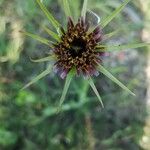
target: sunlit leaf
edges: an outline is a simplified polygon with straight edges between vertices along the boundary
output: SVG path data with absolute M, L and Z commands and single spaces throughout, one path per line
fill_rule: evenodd
M 92 79 L 91 78 L 90 76 L 88 79 L 88 81 L 91 87 L 96 95 L 102 106 L 104 109 L 104 106 L 101 98 L 99 93 L 98 92 L 96 87 Z
M 55 56 L 53 55 L 50 56 L 38 59 L 37 58 L 36 60 L 31 58 L 29 59 L 33 62 L 41 62 L 50 61 L 55 59 Z
M 86 17 L 86 13 L 88 0 L 84 0 L 82 9 L 81 14 L 81 15 L 84 19 Z
M 123 89 L 132 95 L 135 96 L 135 94 L 131 91 L 117 79 L 108 71 L 101 65 L 100 64 L 98 68 L 101 73 L 102 73 L 114 82 Z
M 103 29 L 106 25 L 108 25 L 110 21 L 111 23 L 111 20 L 115 18 L 123 9 L 131 0 L 125 0 L 123 4 L 114 11 L 112 12 L 110 16 L 107 17 L 103 20 L 102 21 L 100 24 L 100 25 Z
M 25 35 L 30 37 L 40 42 L 49 46 L 50 46 L 50 42 L 51 44 L 52 42 L 46 39 L 35 34 L 29 33 L 30 32 L 21 31 L 19 31 Z
M 72 16 L 71 13 L 68 0 L 63 0 L 64 9 L 66 17 L 71 17 Z
M 47 69 L 40 74 L 34 78 L 27 84 L 22 88 L 22 90 L 28 87 L 36 82 L 47 75 L 52 71 L 52 67 L 50 64 Z
M 119 45 L 110 46 L 112 45 L 108 46 L 110 45 L 103 45 L 97 46 L 97 49 L 100 49 L 98 51 L 106 51 L 106 49 L 109 53 L 110 52 L 115 50 L 116 51 L 124 49 L 134 48 L 138 48 L 150 46 L 150 43 L 136 43 L 138 44 L 133 44 Z M 102 49 L 102 47 L 105 49 L 105 50 Z
M 61 107 L 64 101 L 68 90 L 72 79 L 75 74 L 75 70 L 73 68 L 68 74 L 66 78 L 65 84 L 63 90 L 60 100 L 59 106 L 58 109 L 58 113 L 61 109 Z
M 44 13 L 48 19 L 49 21 L 55 28 L 57 30 L 58 27 L 59 29 L 60 25 L 58 22 L 53 16 L 47 9 L 43 3 L 39 0 L 36 0 L 41 9 Z
M 46 32 L 53 38 L 57 41 L 60 41 L 60 38 L 57 34 L 46 27 L 45 26 L 43 27 Z

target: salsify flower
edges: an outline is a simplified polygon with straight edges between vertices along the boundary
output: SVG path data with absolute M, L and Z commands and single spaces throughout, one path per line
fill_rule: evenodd
M 56 62 L 54 66 L 54 67 L 61 78 L 65 78 L 70 70 L 74 67 L 76 69 L 76 73 L 79 75 L 87 76 L 98 75 L 97 67 L 98 65 L 101 61 L 100 56 L 104 54 L 101 52 L 96 51 L 96 47 L 98 44 L 102 39 L 102 31 L 100 27 L 96 27 L 93 32 L 88 32 L 89 28 L 89 24 L 82 18 L 79 18 L 78 22 L 74 25 L 72 18 L 68 18 L 68 23 L 66 33 L 63 28 L 62 31 L 61 41 L 55 44 L 54 47 L 53 51 L 55 56 L 56 56 Z
M 105 53 L 107 51 L 117 50 L 121 49 L 130 48 L 136 48 L 146 46 L 150 44 L 146 43 L 142 43 L 134 44 L 109 46 L 107 45 L 102 45 L 103 38 L 104 36 L 103 32 L 103 28 L 107 26 L 110 21 L 127 5 L 130 0 L 125 0 L 123 4 L 119 7 L 109 16 L 93 28 L 93 25 L 91 28 L 89 21 L 86 17 L 87 7 L 87 0 L 84 0 L 82 10 L 77 22 L 74 21 L 70 9 L 68 0 L 63 0 L 64 8 L 67 19 L 67 29 L 64 28 L 53 16 L 47 9 L 43 3 L 39 0 L 36 0 L 38 4 L 50 22 L 53 26 L 57 32 L 51 30 L 44 26 L 45 31 L 54 39 L 54 41 L 50 41 L 37 35 L 27 32 L 21 31 L 26 35 L 31 37 L 49 46 L 50 48 L 51 54 L 47 57 L 32 61 L 37 62 L 52 61 L 53 65 L 49 65 L 48 68 L 26 85 L 25 85 L 23 89 L 26 88 L 51 72 L 52 70 L 60 76 L 61 78 L 66 80 L 65 82 L 64 89 L 61 95 L 59 109 L 62 104 L 64 100 L 68 90 L 70 84 L 72 79 L 75 75 L 78 76 L 83 76 L 87 80 L 101 103 L 102 107 L 104 107 L 100 96 L 98 92 L 92 79 L 92 76 L 98 76 L 100 72 L 105 75 L 114 82 L 130 94 L 136 95 L 132 92 L 108 71 L 103 67 L 102 62 L 102 57 Z

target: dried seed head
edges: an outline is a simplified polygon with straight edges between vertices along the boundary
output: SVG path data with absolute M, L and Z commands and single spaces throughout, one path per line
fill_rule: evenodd
M 68 19 L 67 31 L 63 33 L 60 43 L 56 44 L 54 48 L 54 53 L 56 56 L 57 60 L 55 64 L 55 71 L 63 78 L 65 78 L 68 72 L 74 67 L 76 68 L 77 72 L 78 75 L 82 74 L 85 76 L 89 76 L 96 75 L 98 74 L 96 69 L 98 64 L 101 62 L 100 56 L 104 53 L 100 52 L 97 52 L 96 49 L 97 44 L 102 40 L 102 31 L 100 27 L 96 27 L 93 32 L 89 32 L 89 24 L 86 22 L 84 22 L 83 18 L 80 18 L 77 23 L 78 24 L 74 24 L 71 18 Z

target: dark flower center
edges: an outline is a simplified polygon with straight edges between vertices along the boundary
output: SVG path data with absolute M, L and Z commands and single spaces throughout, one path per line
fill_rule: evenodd
M 65 32 L 63 28 L 62 31 L 63 35 L 62 35 L 60 44 L 59 42 L 54 48 L 54 52 L 57 58 L 57 60 L 55 64 L 56 71 L 59 73 L 62 78 L 66 77 L 68 72 L 69 72 L 74 66 L 76 70 L 78 75 L 81 74 L 88 76 L 97 75 L 97 64 L 101 62 L 101 58 L 99 57 L 103 54 L 101 52 L 97 52 L 96 49 L 97 44 L 102 40 L 102 31 L 100 27 L 96 27 L 91 33 L 89 30 L 89 26 L 88 22 L 85 22 L 81 16 L 78 21 L 75 25 L 70 17 L 68 21 L 67 31 Z
M 69 50 L 70 55 L 71 53 L 72 58 L 74 58 L 78 56 L 78 57 L 82 57 L 82 53 L 86 50 L 86 41 L 85 41 L 81 38 L 75 38 L 71 44 L 70 48 L 71 47 Z

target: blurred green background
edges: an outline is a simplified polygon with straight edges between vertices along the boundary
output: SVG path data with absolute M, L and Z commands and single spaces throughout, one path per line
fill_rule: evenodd
M 25 90 L 19 90 L 35 76 L 41 72 L 46 68 L 47 63 L 34 63 L 30 61 L 30 57 L 35 58 L 40 58 L 44 56 L 50 51 L 49 47 L 45 46 L 38 42 L 22 35 L 19 31 L 24 30 L 40 35 L 47 38 L 51 38 L 44 31 L 42 26 L 46 25 L 52 28 L 34 0 L 0 0 L 0 150 L 140 150 L 144 149 L 141 140 L 144 134 L 143 130 L 147 113 L 146 89 L 147 89 L 145 69 L 147 61 L 146 58 L 147 52 L 144 48 L 136 50 L 132 49 L 109 53 L 103 60 L 106 68 L 131 89 L 136 94 L 136 98 L 129 95 L 112 82 L 102 75 L 94 79 L 96 85 L 102 97 L 105 107 L 106 108 L 102 109 L 97 98 L 85 80 L 81 78 L 77 78 L 72 82 L 64 104 L 61 113 L 56 114 L 56 111 L 64 84 L 63 80 L 59 78 L 56 74 L 52 73 Z M 142 11 L 140 1 L 134 0 L 105 28 L 104 33 L 108 33 L 117 30 L 117 34 L 112 38 L 105 42 L 109 44 L 117 44 L 141 42 L 142 38 L 142 31 L 145 26 L 145 15 Z M 98 14 L 102 20 L 108 15 L 123 2 L 120 0 L 89 0 L 88 4 L 88 8 Z M 42 0 L 47 7 L 61 23 L 65 25 L 66 19 L 65 19 L 61 0 Z M 71 7 L 75 18 L 79 16 L 83 1 L 81 0 L 70 0 Z

